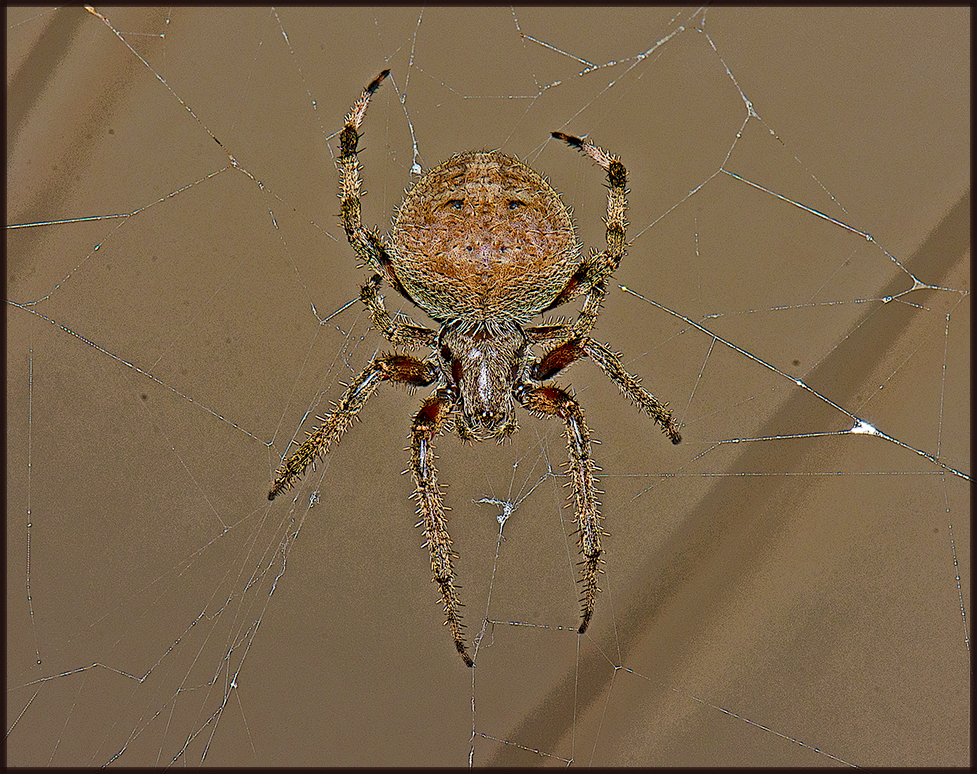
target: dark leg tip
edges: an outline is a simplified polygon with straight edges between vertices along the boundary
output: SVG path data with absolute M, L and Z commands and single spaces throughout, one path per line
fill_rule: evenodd
M 366 91 L 371 95 L 378 89 L 382 81 L 389 75 L 390 71 L 389 69 L 384 69 L 368 86 Z
M 575 148 L 580 149 L 583 147 L 584 143 L 582 139 L 560 132 L 552 132 L 550 136 L 563 141 Z
M 461 642 L 456 642 L 456 646 L 460 656 L 467 667 L 474 668 L 475 664 L 471 658 L 468 654 L 463 643 Z

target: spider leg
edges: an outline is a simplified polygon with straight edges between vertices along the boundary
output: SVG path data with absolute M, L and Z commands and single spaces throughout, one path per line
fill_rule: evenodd
M 579 150 L 590 158 L 607 173 L 608 183 L 607 213 L 605 218 L 607 247 L 603 252 L 595 253 L 587 257 L 566 288 L 551 306 L 555 307 L 584 293 L 589 295 L 575 327 L 578 335 L 586 335 L 593 328 L 604 293 L 604 284 L 617 268 L 626 254 L 627 171 L 619 157 L 609 154 L 591 141 L 554 131 L 552 136 Z
M 661 426 L 663 431 L 675 445 L 681 442 L 681 436 L 670 412 L 662 402 L 641 387 L 639 379 L 625 370 L 618 356 L 606 346 L 588 337 L 578 336 L 552 349 L 537 363 L 531 369 L 531 377 L 538 381 L 544 381 L 551 378 L 577 360 L 589 355 L 605 373 L 634 404 L 646 412 Z
M 437 345 L 437 333 L 427 328 L 418 325 L 408 317 L 404 316 L 404 322 L 394 319 L 387 310 L 379 291 L 383 277 L 379 274 L 375 274 L 370 279 L 367 284 L 361 287 L 361 299 L 371 313 L 374 326 L 389 340 L 394 343 L 411 349 L 421 346 L 433 348 Z
M 388 380 L 415 386 L 427 386 L 437 379 L 434 367 L 430 364 L 405 355 L 391 354 L 381 354 L 373 360 L 349 386 L 338 404 L 324 417 L 320 417 L 323 424 L 311 432 L 308 438 L 282 465 L 277 472 L 275 481 L 268 495 L 268 500 L 274 500 L 276 496 L 291 488 L 313 463 L 326 452 L 331 444 L 339 439 L 382 381 Z
M 463 626 L 458 608 L 462 606 L 454 585 L 453 560 L 458 556 L 452 549 L 441 492 L 434 463 L 433 439 L 442 429 L 454 410 L 455 404 L 446 391 L 439 391 L 425 401 L 413 422 L 411 450 L 411 467 L 416 489 L 415 494 L 424 534 L 431 556 L 433 579 L 437 584 L 446 618 L 445 624 L 450 628 L 457 650 L 466 665 L 473 668 L 474 664 L 466 649 Z
M 340 173 L 341 218 L 347 238 L 358 258 L 366 265 L 390 278 L 399 291 L 399 283 L 393 275 L 392 262 L 384 247 L 376 230 L 368 231 L 361 222 L 361 185 L 360 174 L 362 167 L 357 157 L 357 147 L 360 136 L 359 129 L 372 96 L 390 72 L 385 69 L 368 85 L 345 118 L 345 125 L 340 134 L 340 157 L 337 163 Z
M 619 357 L 608 348 L 588 337 L 595 325 L 606 290 L 606 281 L 616 269 L 626 253 L 627 172 L 619 157 L 607 153 L 590 141 L 554 131 L 552 136 L 583 152 L 608 173 L 608 203 L 605 217 L 607 250 L 590 256 L 553 305 L 557 305 L 584 292 L 587 296 L 577 320 L 560 331 L 560 326 L 541 326 L 528 332 L 536 341 L 561 338 L 561 333 L 565 332 L 567 340 L 547 353 L 534 367 L 532 377 L 541 381 L 551 377 L 576 360 L 588 355 L 594 359 L 607 376 L 613 380 L 625 396 L 655 419 L 674 444 L 681 442 L 681 436 L 664 404 L 640 387 L 639 380 L 624 369 Z
M 583 339 L 580 345 L 583 349 L 598 365 L 604 372 L 634 404 L 651 416 L 661 427 L 663 431 L 673 444 L 679 444 L 682 439 L 678 428 L 665 404 L 640 386 L 640 380 L 624 369 L 619 356 L 604 345 L 588 337 Z
M 524 385 L 516 391 L 517 397 L 524 406 L 537 416 L 557 416 L 564 420 L 569 453 L 569 468 L 575 506 L 579 547 L 583 557 L 581 571 L 583 587 L 581 622 L 577 632 L 582 634 L 586 631 L 592 617 L 599 588 L 597 584 L 602 551 L 600 539 L 605 533 L 601 529 L 598 496 L 594 475 L 599 468 L 592 459 L 590 435 L 580 406 L 567 391 L 553 386 L 533 388 Z

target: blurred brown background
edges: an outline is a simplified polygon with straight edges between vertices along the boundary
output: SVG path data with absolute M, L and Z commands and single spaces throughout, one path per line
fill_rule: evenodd
M 7 9 L 7 763 L 14 765 L 165 764 L 260 765 L 590 765 L 965 765 L 969 760 L 970 479 L 970 437 L 970 9 L 539 9 L 101 9 L 111 26 L 82 9 Z M 564 500 L 562 428 L 525 416 L 512 444 L 467 447 L 447 436 L 438 445 L 470 638 L 480 635 L 475 671 L 463 668 L 443 627 L 405 476 L 407 427 L 423 395 L 382 389 L 332 456 L 291 495 L 268 505 L 266 493 L 278 461 L 379 348 L 390 349 L 357 304 L 319 323 L 354 297 L 363 278 L 337 221 L 336 131 L 363 86 L 386 66 L 393 75 L 372 101 L 363 132 L 364 220 L 385 229 L 416 164 L 426 168 L 465 148 L 503 148 L 545 173 L 573 208 L 586 247 L 601 246 L 604 194 L 600 170 L 548 137 L 553 129 L 590 136 L 629 166 L 631 248 L 615 279 L 649 301 L 613 287 L 596 331 L 684 422 L 684 444 L 674 448 L 586 361 L 559 377 L 579 398 L 600 445 L 608 572 L 590 633 L 578 638 L 573 525 Z M 519 502 L 499 541 L 494 500 Z M 849 433 L 857 416 L 893 439 Z

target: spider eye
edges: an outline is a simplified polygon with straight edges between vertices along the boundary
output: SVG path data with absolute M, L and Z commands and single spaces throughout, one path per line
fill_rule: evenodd
M 451 199 L 446 202 L 444 206 L 457 211 L 462 211 L 464 203 L 462 199 Z
M 524 205 L 523 201 L 515 200 L 510 200 L 508 204 L 509 210 L 514 210 Z

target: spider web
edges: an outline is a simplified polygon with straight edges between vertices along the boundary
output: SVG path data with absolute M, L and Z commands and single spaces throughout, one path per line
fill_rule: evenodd
M 321 765 L 325 764 L 964 765 L 970 758 L 969 10 L 211 9 L 66 10 L 7 9 L 7 763 L 14 765 Z M 631 243 L 595 330 L 683 421 L 684 444 L 674 447 L 587 361 L 557 379 L 575 390 L 599 444 L 608 565 L 588 635 L 577 636 L 576 540 L 566 500 L 562 427 L 523 415 L 511 444 L 465 446 L 448 436 L 437 443 L 476 670 L 462 666 L 442 625 L 404 470 L 408 424 L 423 394 L 381 389 L 339 447 L 296 489 L 269 505 L 265 495 L 280 459 L 385 343 L 355 298 L 362 279 L 337 220 L 336 132 L 360 89 L 385 66 L 393 73 L 375 97 L 363 127 L 364 221 L 385 228 L 413 173 L 466 148 L 500 148 L 527 160 L 565 195 L 587 246 L 602 246 L 603 176 L 590 162 L 548 138 L 553 129 L 589 136 L 629 166 Z

